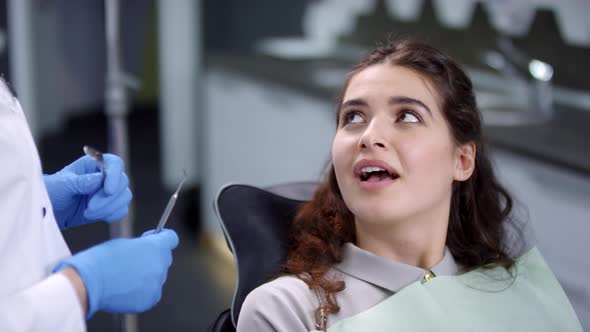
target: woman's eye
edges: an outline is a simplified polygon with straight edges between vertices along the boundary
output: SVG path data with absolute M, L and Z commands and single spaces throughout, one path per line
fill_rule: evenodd
M 408 112 L 403 112 L 399 118 L 400 123 L 401 122 L 414 123 L 420 122 L 420 120 L 417 116 L 412 113 Z
M 345 117 L 345 123 L 347 124 L 351 123 L 353 124 L 358 123 L 362 123 L 364 120 L 362 116 L 359 113 L 355 112 L 349 112 Z

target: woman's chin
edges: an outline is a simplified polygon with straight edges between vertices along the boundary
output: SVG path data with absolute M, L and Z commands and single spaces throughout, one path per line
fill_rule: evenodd
M 391 207 L 375 206 L 366 206 L 359 209 L 355 209 L 357 213 L 353 210 L 351 210 L 355 216 L 356 223 L 364 223 L 375 226 L 380 225 L 387 226 L 391 226 L 406 218 L 403 218 L 406 214 L 401 211 L 392 211 Z

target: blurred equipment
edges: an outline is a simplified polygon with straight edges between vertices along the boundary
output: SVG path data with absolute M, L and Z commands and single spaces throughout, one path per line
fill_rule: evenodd
M 492 125 L 520 125 L 546 122 L 552 118 L 554 111 L 554 102 L 552 82 L 554 71 L 551 65 L 536 58 L 527 55 L 515 46 L 513 42 L 506 36 L 500 36 L 497 41 L 497 50 L 490 50 L 483 53 L 482 59 L 485 64 L 502 74 L 507 81 L 503 88 L 507 90 L 503 93 L 489 98 L 482 99 L 480 104 L 485 123 Z

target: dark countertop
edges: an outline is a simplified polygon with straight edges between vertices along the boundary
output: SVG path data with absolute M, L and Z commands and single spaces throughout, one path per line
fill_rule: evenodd
M 550 121 L 540 124 L 523 125 L 507 127 L 499 126 L 484 126 L 484 134 L 492 145 L 575 171 L 590 176 L 590 110 L 577 110 L 561 105 L 556 105 L 554 115 Z M 337 71 L 342 71 L 342 68 L 351 68 L 353 64 L 340 62 L 331 59 L 309 60 L 285 60 L 262 55 L 248 54 L 217 54 L 206 55 L 206 64 L 232 71 L 257 79 L 271 82 L 294 89 L 304 94 L 330 102 L 334 100 L 338 91 L 332 87 L 322 86 L 313 79 L 314 72 L 320 69 L 332 68 Z
M 542 124 L 534 125 L 508 127 L 488 126 L 484 127 L 484 134 L 493 145 L 513 151 L 585 174 L 590 176 L 590 111 L 576 110 L 557 104 L 555 113 L 551 121 Z

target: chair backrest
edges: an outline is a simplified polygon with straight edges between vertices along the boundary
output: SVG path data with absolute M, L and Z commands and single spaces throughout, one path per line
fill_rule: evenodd
M 228 246 L 233 253 L 237 272 L 237 281 L 231 308 L 231 321 L 236 326 L 243 301 L 252 290 L 276 276 L 282 271 L 282 267 L 287 255 L 288 245 L 288 230 L 297 208 L 312 196 L 317 187 L 316 183 L 305 183 L 300 182 L 282 184 L 264 189 L 248 185 L 232 184 L 224 186 L 220 191 L 215 201 L 214 207 L 220 221 Z

